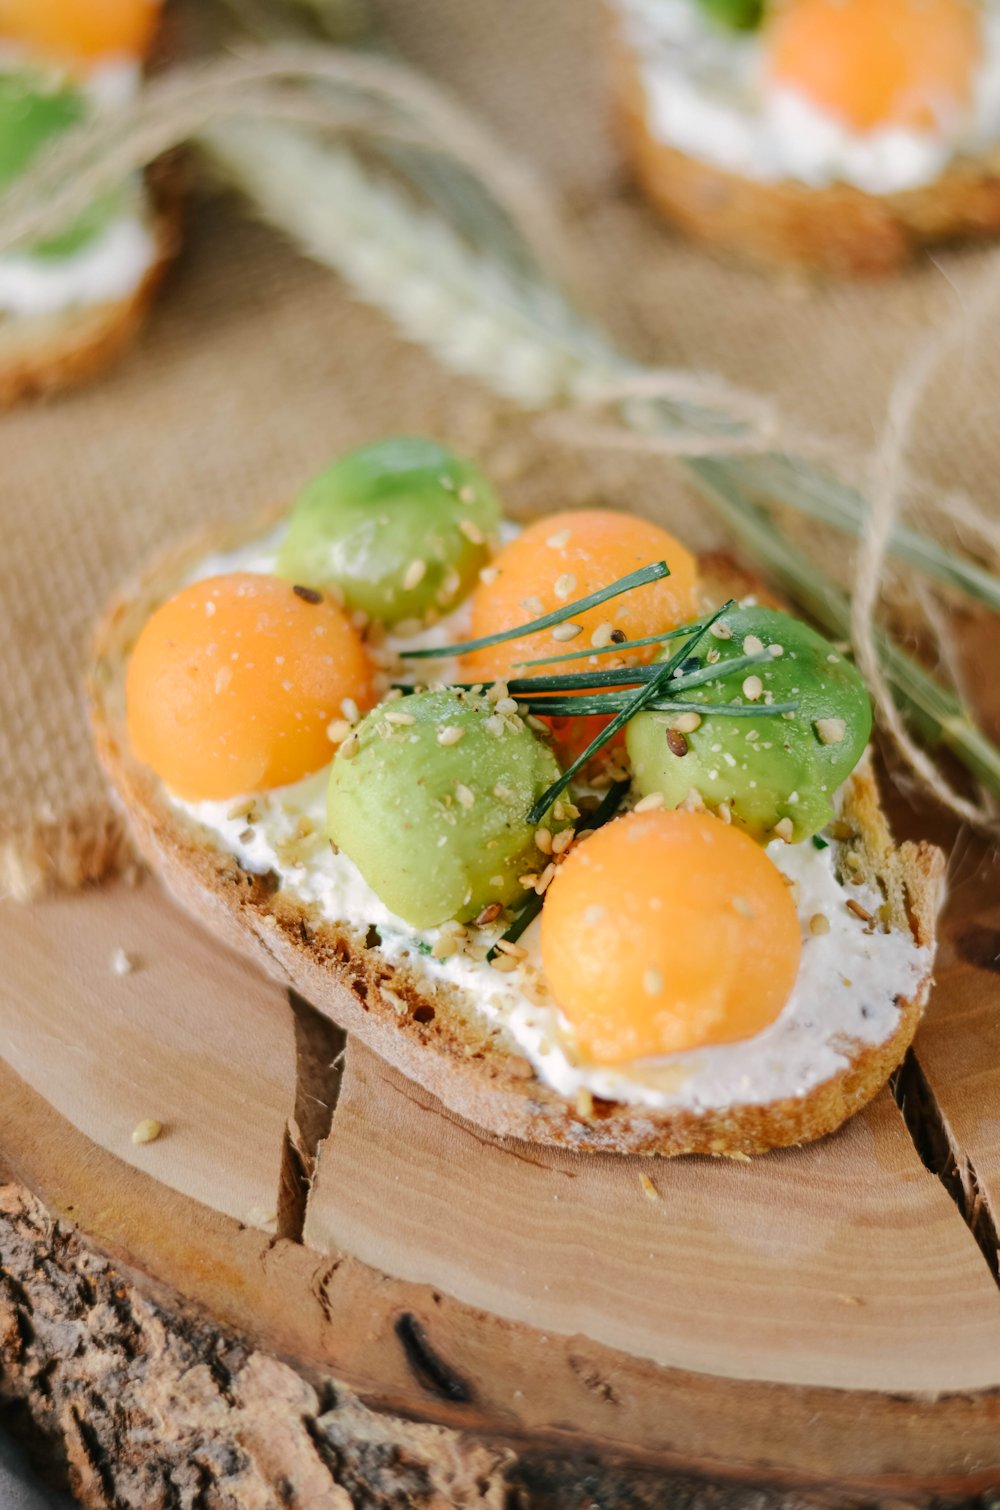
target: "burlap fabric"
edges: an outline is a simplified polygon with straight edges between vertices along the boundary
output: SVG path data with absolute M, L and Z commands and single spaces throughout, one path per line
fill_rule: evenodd
M 51 406 L 22 409 L 0 419 L 3 527 L 0 566 L 0 889 L 22 896 L 51 881 L 77 885 L 127 861 L 127 850 L 91 753 L 79 686 L 90 627 L 109 593 L 163 545 L 209 520 L 238 518 L 270 500 L 286 498 L 337 451 L 390 431 L 431 432 L 479 456 L 513 506 L 531 509 L 604 501 L 662 515 L 699 547 L 712 539 L 712 524 L 664 463 L 556 452 L 525 417 L 399 340 L 382 316 L 358 306 L 333 276 L 298 257 L 280 238 L 247 224 L 237 206 L 197 196 L 190 207 L 188 246 L 140 346 L 104 380 Z M 502 6 L 458 0 L 379 0 L 380 18 L 402 54 L 450 87 L 539 165 L 566 206 L 571 233 L 594 267 L 594 310 L 626 350 L 653 363 L 689 366 L 777 396 L 791 418 L 852 448 L 869 448 L 878 432 L 892 378 L 922 332 L 950 314 L 982 252 L 929 259 L 892 284 L 806 286 L 722 263 L 678 241 L 631 192 L 611 135 L 604 89 L 602 19 L 594 0 L 506 0 Z M 988 340 L 943 381 L 921 433 L 920 466 L 989 500 L 1000 454 L 994 419 L 997 368 Z

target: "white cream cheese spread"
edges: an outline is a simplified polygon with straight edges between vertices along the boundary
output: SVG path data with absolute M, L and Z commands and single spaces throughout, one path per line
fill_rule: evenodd
M 790 179 L 817 189 L 842 181 L 879 196 L 932 183 L 955 157 L 990 150 L 1000 141 L 1000 9 L 988 0 L 983 6 L 983 45 L 970 107 L 926 130 L 887 126 L 862 133 L 820 109 L 798 92 L 767 81 L 760 34 L 725 30 L 712 21 L 695 0 L 616 0 L 628 41 L 635 54 L 645 95 L 647 123 L 654 136 L 665 144 L 742 177 L 769 183 Z
M 349 858 L 324 839 L 326 770 L 290 786 L 238 800 L 190 802 L 172 799 L 176 808 L 201 825 L 216 845 L 252 873 L 275 872 L 285 893 L 314 909 L 319 918 L 365 933 L 375 926 L 385 960 L 415 975 L 429 993 L 446 984 L 462 993 L 470 1016 L 478 1014 L 497 1026 L 511 1049 L 527 1057 L 540 1079 L 571 1100 L 581 1093 L 647 1108 L 704 1111 L 802 1096 L 847 1066 L 853 1044 L 881 1044 L 894 1032 L 900 1016 L 895 998 L 913 991 L 930 967 L 930 954 L 903 932 L 874 930 L 846 904 L 850 901 L 876 918 L 883 900 L 875 887 L 842 883 L 835 871 L 835 846 L 770 844 L 766 853 L 793 884 L 803 935 L 801 962 L 793 993 L 775 1023 L 750 1039 L 606 1070 L 579 1061 L 567 1026 L 546 990 L 541 968 L 537 919 L 519 940 L 528 956 L 503 975 L 484 959 L 499 930 L 475 930 L 461 951 L 435 958 L 448 929 L 415 930 L 387 909 Z M 204 559 L 190 580 L 232 571 L 272 571 L 281 531 L 230 553 Z M 406 642 L 443 644 L 462 632 L 465 609 Z M 809 923 L 821 915 L 829 931 L 813 931 Z
M 127 298 L 134 293 L 155 261 L 157 250 L 154 234 L 143 211 L 145 193 L 139 179 L 130 198 L 135 205 L 118 216 L 82 247 L 64 256 L 39 256 L 30 252 L 8 251 L 0 254 L 0 315 L 36 317 Z M 141 85 L 142 69 L 137 61 L 125 58 L 110 58 L 101 61 L 77 81 L 98 111 L 117 110 L 132 101 Z M 28 66 L 32 60 L 16 48 L 0 47 L 0 70 Z

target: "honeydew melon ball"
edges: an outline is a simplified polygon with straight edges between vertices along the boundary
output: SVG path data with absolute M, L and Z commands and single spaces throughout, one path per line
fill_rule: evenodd
M 35 71 L 11 70 L 0 74 L 0 190 L 5 189 L 29 168 L 40 152 L 54 139 L 83 120 L 88 112 L 87 102 L 81 91 L 57 77 Z M 123 205 L 122 195 L 114 192 L 101 197 L 66 230 L 33 245 L 30 249 L 34 256 L 53 258 L 66 256 L 80 249 L 102 231 Z
M 711 809 L 728 803 L 733 823 L 762 842 L 779 835 L 797 843 L 819 831 L 833 817 L 835 793 L 857 764 L 869 741 L 872 721 L 870 699 L 854 664 L 811 627 L 776 609 L 750 606 L 735 609 L 721 620 L 723 640 L 707 634 L 692 653 L 690 670 L 717 655 L 716 678 L 682 695 L 696 712 L 700 704 L 797 703 L 797 711 L 791 715 L 744 717 L 709 715 L 678 738 L 676 713 L 643 712 L 627 726 L 626 742 L 638 794 L 662 793 L 668 807 L 680 806 L 693 790 Z M 770 652 L 763 665 L 727 672 L 727 665 L 747 653 Z
M 390 624 L 449 611 L 467 594 L 491 554 L 491 540 L 500 525 L 501 506 L 481 470 L 431 439 L 402 437 L 384 440 L 346 455 L 313 480 L 297 499 L 279 559 L 279 572 L 286 577 L 315 587 L 339 587 L 348 606 Z
M 560 770 L 551 752 L 516 714 L 499 714 L 488 697 L 447 689 L 426 691 L 380 705 L 367 715 L 332 763 L 327 802 L 327 835 L 347 854 L 385 905 L 414 928 L 431 928 L 449 920 L 471 921 L 493 902 L 509 907 L 525 896 L 519 877 L 542 870 L 547 862 L 535 845 L 535 827 L 526 820 L 530 807 L 557 780 Z M 553 832 L 566 825 L 547 817 L 546 826 Z

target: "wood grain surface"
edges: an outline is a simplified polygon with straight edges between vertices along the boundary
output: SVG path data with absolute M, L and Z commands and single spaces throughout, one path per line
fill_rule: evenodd
M 594 1454 L 722 1484 L 725 1480 L 917 1496 L 977 1494 L 1000 1484 L 1000 1304 L 989 1268 L 948 1185 L 926 1169 L 890 1094 L 825 1143 L 743 1164 L 709 1160 L 635 1162 L 549 1155 L 484 1138 L 350 1044 L 342 1085 L 326 1023 L 192 930 L 150 882 L 0 913 L 3 956 L 17 962 L 0 991 L 0 1144 L 8 1169 L 173 1318 L 194 1306 L 218 1332 L 290 1361 L 314 1389 L 331 1377 L 355 1388 L 367 1406 L 426 1419 L 516 1451 Z M 10 1063 L 27 1039 L 44 1043 L 53 1069 L 42 1096 Z M 959 960 L 962 981 L 974 970 L 976 1011 L 996 1020 L 1000 977 Z M 162 1139 L 138 1150 L 129 1140 L 133 1117 L 162 1115 Z M 286 1191 L 283 1233 L 246 1221 L 247 1205 L 276 1212 Z M 142 1027 L 142 1052 L 115 1052 L 120 1024 Z M 189 1037 L 183 1073 L 163 1073 L 181 1027 Z M 120 946 L 137 961 L 132 975 L 113 976 L 109 959 Z M 962 1014 L 962 994 L 950 1005 L 948 968 L 935 1012 Z M 645 1193 L 638 1174 L 648 1173 L 658 1199 Z

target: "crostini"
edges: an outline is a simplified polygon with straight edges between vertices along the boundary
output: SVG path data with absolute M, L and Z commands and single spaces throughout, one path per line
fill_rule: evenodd
M 0 408 L 31 395 L 49 394 L 82 381 L 110 363 L 136 334 L 175 246 L 177 230 L 176 197 L 161 174 L 129 182 L 93 204 L 75 223 L 42 242 L 0 252 Z M 10 186 L 59 135 L 96 113 L 121 109 L 142 85 L 143 63 L 157 27 L 159 0 L 0 0 L 0 191 Z
M 612 0 L 613 102 L 626 151 L 644 192 L 676 226 L 706 243 L 761 261 L 852 275 L 883 273 L 897 268 L 924 244 L 1000 231 L 1000 8 L 991 0 L 637 0 Z
M 702 561 L 651 521 L 602 509 L 570 511 L 514 526 L 481 471 L 430 440 L 397 438 L 343 457 L 305 489 L 291 511 L 204 538 L 162 562 L 109 609 L 98 634 L 89 690 L 97 749 L 144 856 L 181 903 L 231 945 L 252 955 L 456 1112 L 497 1134 L 590 1151 L 748 1155 L 830 1133 L 881 1088 L 911 1041 L 930 989 L 943 857 L 929 845 L 892 845 L 869 764 L 869 698 L 849 657 L 710 558 Z

